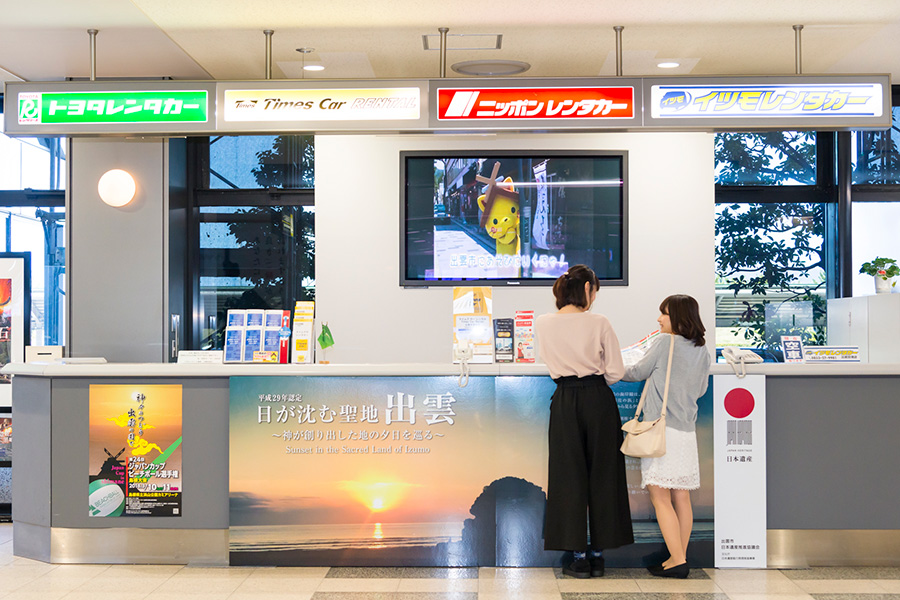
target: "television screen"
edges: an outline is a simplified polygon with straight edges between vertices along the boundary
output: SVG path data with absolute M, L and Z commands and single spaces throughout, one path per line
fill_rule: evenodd
M 627 152 L 590 151 L 401 152 L 401 179 L 404 197 L 401 215 L 401 284 L 406 286 L 455 285 L 462 281 L 490 285 L 551 285 L 570 265 L 585 264 L 594 269 L 602 285 L 625 285 L 627 281 Z

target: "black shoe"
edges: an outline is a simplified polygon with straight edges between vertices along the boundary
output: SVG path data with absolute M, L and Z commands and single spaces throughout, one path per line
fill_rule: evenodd
M 590 578 L 591 574 L 591 563 L 585 558 L 573 560 L 569 565 L 563 567 L 562 572 L 566 575 L 581 579 Z
M 652 574 L 659 577 L 684 579 L 688 577 L 690 570 L 687 563 L 682 563 L 682 564 L 669 568 L 663 568 L 658 571 L 651 571 Z
M 589 563 L 591 568 L 590 573 L 591 577 L 603 577 L 605 573 L 605 560 L 603 556 L 595 557 L 591 555 Z
M 662 564 L 658 564 L 654 565 L 651 565 L 647 567 L 647 569 L 650 573 L 654 575 L 658 575 L 663 569 L 663 568 Z

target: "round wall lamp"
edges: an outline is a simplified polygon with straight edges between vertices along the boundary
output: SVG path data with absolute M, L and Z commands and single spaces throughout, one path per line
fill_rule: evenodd
M 451 65 L 451 69 L 455 72 L 466 75 L 479 76 L 503 76 L 520 74 L 530 69 L 531 65 L 527 62 L 508 60 L 473 60 L 456 63 Z
M 119 169 L 114 169 L 108 171 L 101 176 L 98 183 L 98 192 L 102 200 L 107 204 L 114 207 L 121 207 L 126 205 L 134 198 L 136 190 L 136 184 L 134 179 L 131 174 L 126 171 Z

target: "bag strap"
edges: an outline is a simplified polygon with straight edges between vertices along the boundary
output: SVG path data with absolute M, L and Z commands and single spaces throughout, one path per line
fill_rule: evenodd
M 669 389 L 670 377 L 674 350 L 675 334 L 671 334 L 669 353 L 666 376 L 666 381 L 664 391 L 664 396 L 661 411 L 661 416 L 665 416 L 667 408 L 667 400 Z
M 674 334 L 670 334 L 670 346 L 667 366 L 666 381 L 664 389 L 664 394 L 661 412 L 661 416 L 665 416 L 666 414 L 668 392 L 669 388 L 672 359 L 674 352 Z M 639 419 L 643 407 L 648 387 L 647 383 L 645 383 L 635 414 L 635 419 Z

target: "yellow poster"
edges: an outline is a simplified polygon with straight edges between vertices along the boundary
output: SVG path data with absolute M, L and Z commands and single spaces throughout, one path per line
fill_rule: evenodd
M 137 516 L 182 516 L 182 385 L 127 384 L 123 385 L 89 385 L 89 516 L 94 517 Z

